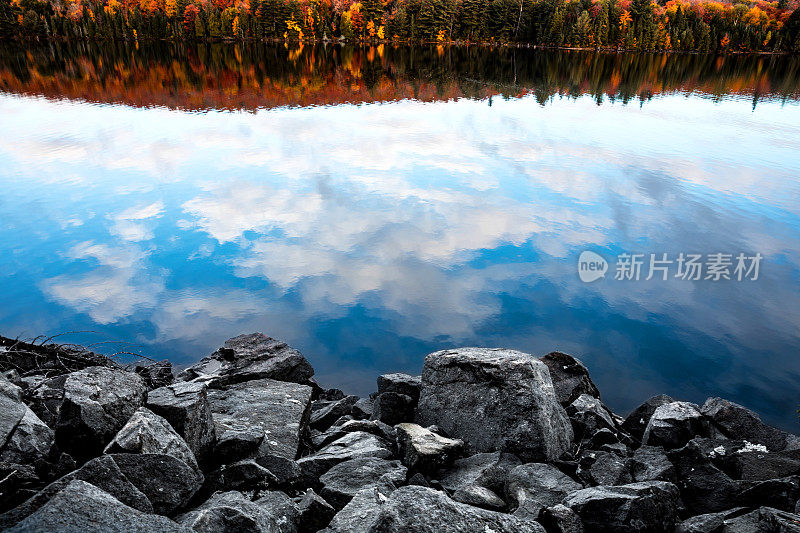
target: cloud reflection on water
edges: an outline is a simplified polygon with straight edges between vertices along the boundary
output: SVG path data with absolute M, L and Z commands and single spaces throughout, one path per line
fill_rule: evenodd
M 15 334 L 42 320 L 53 333 L 74 324 L 131 337 L 184 362 L 200 357 L 230 335 L 256 329 L 285 339 L 308 354 L 324 382 L 345 373 L 354 392 L 369 392 L 375 373 L 392 369 L 418 370 L 425 352 L 456 344 L 507 345 L 539 354 L 558 347 L 585 358 L 610 403 L 623 411 L 655 391 L 700 400 L 705 393 L 723 394 L 762 411 L 771 420 L 790 426 L 800 382 L 800 293 L 800 185 L 800 115 L 797 105 L 762 102 L 754 113 L 749 103 L 668 96 L 638 106 L 598 105 L 591 99 L 555 100 L 543 107 L 534 99 L 425 103 L 405 101 L 390 104 L 205 114 L 51 101 L 0 95 L 1 183 L 7 192 L 1 204 L 9 290 L 22 298 L 0 313 L 4 333 Z M 576 256 L 587 247 L 611 257 L 619 252 L 760 252 L 766 256 L 762 279 L 755 283 L 617 282 L 580 283 L 575 272 Z

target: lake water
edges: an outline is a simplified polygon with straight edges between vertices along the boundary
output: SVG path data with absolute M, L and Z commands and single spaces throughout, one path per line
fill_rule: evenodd
M 121 349 L 188 365 L 236 334 L 260 330 L 300 349 L 315 367 L 319 382 L 362 395 L 374 390 L 376 376 L 386 371 L 420 372 L 424 355 L 446 347 L 469 345 L 510 347 L 540 355 L 558 349 L 584 360 L 608 404 L 623 413 L 656 392 L 699 402 L 717 394 L 757 410 L 768 421 L 796 431 L 800 383 L 800 61 L 783 57 L 628 55 L 498 49 L 252 45 L 115 45 L 108 43 L 0 47 L 0 334 L 24 337 L 75 331 L 64 338 L 110 353 Z M 577 258 L 587 249 L 609 261 L 604 278 L 581 282 Z M 702 254 L 700 280 L 676 278 L 680 254 Z M 643 254 L 640 279 L 615 279 L 626 254 Z M 731 254 L 727 279 L 705 279 L 710 271 L 715 253 Z M 758 274 L 736 269 L 738 254 L 760 258 Z M 649 281 L 651 254 L 674 263 L 660 263 Z

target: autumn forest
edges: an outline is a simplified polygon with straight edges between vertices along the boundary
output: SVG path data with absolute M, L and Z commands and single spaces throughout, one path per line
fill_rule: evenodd
M 800 50 L 800 13 L 797 0 L 736 0 L 732 2 L 705 0 L 295 0 L 0 0 L 0 36 L 7 38 L 50 38 L 138 40 L 279 40 L 289 42 L 340 40 L 365 42 L 512 43 L 553 47 L 720 52 L 795 52 Z

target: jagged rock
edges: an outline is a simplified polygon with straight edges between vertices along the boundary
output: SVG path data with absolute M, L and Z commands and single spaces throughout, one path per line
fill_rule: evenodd
M 650 398 L 631 412 L 621 425 L 621 429 L 637 440 L 641 441 L 650 419 L 655 411 L 659 406 L 674 402 L 674 399 L 666 395 L 658 395 Z
M 106 492 L 124 504 L 145 513 L 153 513 L 153 507 L 148 498 L 125 477 L 111 456 L 101 456 L 86 463 L 81 468 L 66 475 L 51 483 L 20 505 L 0 516 L 0 530 L 4 530 L 19 522 L 33 513 L 45 504 L 55 495 L 65 488 L 72 480 L 79 480 L 88 482 Z
M 464 440 L 469 453 L 504 451 L 513 453 L 525 461 L 554 460 L 570 447 L 572 440 L 572 430 L 568 417 L 556 398 L 549 372 L 545 364 L 529 354 L 503 349 L 464 348 L 456 350 L 436 352 L 426 356 L 422 378 L 422 386 L 416 421 L 423 426 L 435 424 L 450 436 Z
M 379 376 L 377 380 L 378 392 L 379 395 L 384 393 L 391 392 L 400 394 L 411 397 L 415 405 L 419 399 L 422 383 L 421 376 L 414 376 L 402 373 L 392 373 Z
M 700 412 L 697 405 L 687 402 L 676 401 L 658 406 L 649 421 L 642 438 L 642 443 L 647 445 L 663 447 L 667 449 L 680 448 L 695 437 L 711 437 L 711 429 L 707 420 Z
M 324 390 L 324 391 L 319 394 L 319 400 L 331 401 L 335 402 L 345 398 L 345 394 L 342 390 L 334 388 Z
M 160 454 L 170 455 L 182 461 L 194 469 L 199 470 L 194 454 L 182 438 L 165 419 L 157 415 L 145 407 L 140 407 L 131 417 L 105 449 L 105 454 L 123 453 Z
M 694 439 L 682 448 L 668 452 L 669 461 L 674 465 L 682 500 L 691 514 L 703 514 L 723 511 L 735 505 L 739 494 L 743 488 L 741 482 L 732 479 L 712 463 L 708 453 L 704 451 L 702 439 Z
M 614 420 L 610 411 L 604 406 L 600 400 L 587 394 L 582 394 L 566 407 L 566 411 L 568 415 L 572 425 L 576 439 L 588 439 L 603 429 L 607 429 L 613 433 L 616 433 L 616 426 Z
M 374 400 L 373 407 L 372 419 L 381 421 L 389 425 L 394 425 L 404 422 L 412 422 L 414 419 L 414 411 L 417 404 L 412 397 L 406 395 L 393 392 L 386 392 L 381 394 Z
M 196 509 L 184 514 L 177 518 L 177 522 L 198 533 L 278 533 L 279 527 L 276 518 L 265 508 L 245 497 L 241 492 L 229 491 L 214 494 L 211 498 Z
M 780 451 L 787 448 L 787 444 L 792 443 L 792 448 L 797 448 L 796 437 L 776 428 L 764 424 L 758 415 L 740 405 L 718 397 L 708 399 L 700 409 L 701 413 L 710 418 L 726 437 L 737 440 L 746 440 L 754 444 L 761 444 L 771 451 Z
M 205 384 L 201 383 L 182 382 L 152 390 L 148 393 L 146 405 L 150 410 L 167 420 L 178 433 L 182 436 L 200 464 L 205 464 L 210 461 L 209 456 L 212 452 L 216 439 L 215 427 L 207 397 L 207 388 Z
M 586 529 L 591 531 L 621 533 L 646 531 L 651 532 L 671 532 L 676 525 L 680 501 L 678 488 L 669 482 L 653 481 L 615 486 L 602 486 L 583 489 L 570 494 L 563 503 L 579 515 Z
M 365 457 L 342 462 L 334 466 L 319 478 L 322 485 L 321 496 L 335 508 L 341 509 L 362 489 L 378 484 L 382 477 L 386 475 L 390 481 L 396 485 L 402 484 L 406 481 L 407 469 L 395 460 L 391 461 L 372 457 Z
M 351 415 L 357 420 L 362 420 L 369 419 L 372 417 L 374 410 L 374 403 L 372 399 L 368 398 L 360 398 L 352 407 L 351 411 Z
M 487 510 L 454 501 L 441 492 L 428 488 L 417 486 L 407 486 L 398 489 L 388 496 L 368 489 L 359 492 L 345 508 L 335 516 L 325 533 L 361 533 L 381 531 L 387 533 L 431 533 L 445 530 L 449 533 L 473 533 L 477 532 L 514 533 L 544 533 L 544 529 L 535 522 L 521 520 L 506 514 Z
M 504 494 L 507 477 L 510 471 L 521 464 L 520 459 L 512 454 L 497 452 L 487 452 L 456 460 L 452 466 L 441 472 L 439 480 L 442 486 L 449 491 L 453 492 L 464 486 L 476 485 L 488 488 L 499 494 Z
M 255 502 L 256 504 L 265 509 L 273 516 L 277 525 L 276 533 L 297 533 L 298 529 L 298 523 L 300 516 L 300 512 L 296 503 L 284 493 L 279 491 L 268 491 L 260 493 L 260 497 Z
M 18 424 L 26 413 L 26 407 L 22 400 L 21 389 L 3 377 L 0 380 L 0 450 L 7 443 Z
M 275 456 L 264 456 L 258 458 L 256 462 L 271 472 L 275 477 L 277 481 L 277 485 L 281 487 L 291 487 L 302 478 L 302 470 L 296 461 L 290 460 Z
M 221 464 L 235 462 L 243 458 L 254 457 L 258 456 L 260 446 L 265 437 L 264 430 L 260 427 L 232 429 L 229 425 L 216 440 L 216 442 L 213 453 L 213 457 L 216 463 Z
M 408 480 L 406 485 L 414 485 L 426 487 L 431 487 L 424 475 L 418 472 L 412 475 Z
M 787 533 L 795 533 L 800 532 L 800 515 L 780 511 L 780 510 L 768 507 L 762 507 L 748 513 L 735 515 L 724 520 L 722 529 L 723 533 L 758 533 L 762 532 Z
M 110 533 L 138 533 L 143 531 L 174 532 L 188 533 L 188 530 L 164 517 L 151 514 L 147 514 L 127 506 L 93 485 L 80 480 L 73 480 L 44 505 L 15 526 L 7 530 L 7 533 L 49 532 L 54 531 L 75 533 L 101 530 Z
M 368 433 L 358 431 L 347 434 L 324 447 L 315 454 L 301 458 L 297 462 L 306 476 L 313 479 L 318 478 L 336 464 L 352 459 L 370 457 L 389 459 L 392 455 L 390 445 L 380 438 Z
M 216 492 L 239 491 L 261 491 L 278 486 L 279 480 L 272 472 L 250 459 L 246 459 L 231 464 L 225 465 L 206 475 L 206 481 L 204 487 L 204 493 L 209 494 Z
M 449 465 L 462 454 L 464 446 L 463 441 L 440 436 L 416 424 L 408 423 L 401 423 L 396 426 L 398 447 L 399 453 L 405 465 L 413 472 L 431 473 Z
M 0 531 L 19 521 L 19 519 L 7 520 L 10 511 L 19 506 L 37 493 L 42 484 L 42 480 L 33 465 L 0 462 Z
M 607 428 L 602 428 L 594 433 L 588 441 L 586 441 L 586 449 L 598 450 L 605 445 L 610 445 L 619 444 L 619 439 L 616 432 L 614 430 Z
M 0 461 L 10 463 L 32 464 L 47 459 L 51 451 L 54 441 L 54 432 L 36 416 L 32 410 L 23 404 L 23 415 L 6 441 L 4 445 L 0 444 Z M 15 417 L 16 409 L 12 407 L 12 417 Z
M 142 377 L 148 389 L 155 389 L 169 385 L 173 383 L 175 379 L 172 370 L 172 366 L 169 360 L 163 360 L 147 365 L 137 365 L 134 369 L 135 373 Z
M 202 486 L 204 479 L 201 474 L 181 460 L 169 455 L 157 454 L 111 454 L 112 458 L 126 478 L 150 500 L 156 513 L 166 515 L 171 515 L 185 507 L 194 495 Z
M 451 496 L 454 501 L 485 509 L 497 511 L 503 510 L 506 506 L 506 502 L 490 489 L 476 485 L 466 485 L 456 490 Z
M 553 466 L 541 463 L 531 463 L 518 466 L 509 472 L 505 492 L 509 505 L 515 509 L 514 516 L 526 519 L 535 520 L 543 508 L 561 503 L 567 495 L 583 488 L 582 485 L 573 480 Z
M 221 450 L 227 461 L 244 458 L 272 456 L 290 460 L 296 459 L 302 438 L 307 429 L 310 413 L 312 389 L 308 386 L 269 379 L 258 379 L 230 386 L 223 390 L 208 389 L 208 398 L 218 438 L 217 450 Z
M 581 395 L 585 394 L 599 399 L 601 394 L 591 379 L 587 368 L 577 359 L 569 355 L 559 352 L 552 352 L 539 359 L 548 367 L 558 401 L 564 406 L 569 405 Z
M 315 493 L 312 489 L 308 489 L 301 499 L 298 503 L 298 533 L 315 533 L 329 524 L 336 513 L 335 509 L 321 497 Z
M 800 501 L 800 477 L 796 476 L 792 476 L 779 479 L 772 479 L 759 482 L 741 492 L 738 497 L 738 501 L 739 505 L 750 507 L 757 507 L 766 505 L 783 511 L 794 512 L 797 502 Z
M 733 479 L 738 479 L 752 481 L 762 481 L 800 474 L 800 459 L 796 452 L 769 452 L 765 445 L 752 443 L 748 441 L 741 441 L 710 439 L 695 439 L 695 441 L 716 466 Z
M 318 410 L 312 412 L 310 419 L 310 427 L 321 431 L 329 428 L 337 419 L 350 413 L 354 404 L 358 401 L 359 396 L 348 396 L 333 402 Z
M 60 449 L 79 459 L 86 459 L 99 455 L 105 446 L 125 424 L 137 409 L 143 405 L 148 390 L 140 376 L 133 373 L 100 366 L 84 369 L 67 375 L 63 381 L 63 393 L 55 426 L 56 443 Z
M 360 431 L 373 434 L 382 438 L 388 442 L 395 442 L 397 436 L 394 428 L 382 422 L 375 420 L 350 420 L 339 426 L 333 426 L 323 433 L 311 437 L 312 446 L 318 449 L 351 432 Z
M 207 382 L 210 387 L 217 388 L 242 382 L 267 378 L 283 381 L 308 384 L 315 371 L 301 353 L 285 343 L 266 336 L 261 333 L 254 333 L 235 337 L 225 342 L 224 346 L 179 375 L 179 380 L 184 381 L 197 380 Z
M 721 533 L 726 519 L 733 518 L 747 513 L 749 511 L 745 508 L 736 508 L 718 513 L 711 513 L 694 516 L 681 522 L 676 526 L 675 533 Z
M 544 526 L 548 533 L 584 533 L 583 525 L 579 516 L 571 509 L 561 504 L 543 509 L 539 518 L 539 522 Z
M 614 453 L 602 451 L 588 451 L 582 454 L 578 474 L 587 484 L 594 485 L 621 485 L 633 482 L 632 467 L 631 460 L 626 457 L 622 457 Z
M 676 482 L 675 468 L 661 448 L 648 446 L 642 446 L 635 451 L 631 460 L 631 471 L 634 482 L 653 481 L 663 481 Z

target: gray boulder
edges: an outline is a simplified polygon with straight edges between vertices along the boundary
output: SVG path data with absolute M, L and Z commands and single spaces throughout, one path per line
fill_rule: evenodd
M 298 506 L 295 502 L 284 493 L 279 491 L 265 491 L 259 493 L 259 498 L 254 502 L 272 515 L 276 522 L 280 533 L 297 533 L 300 514 Z
M 0 448 L 0 461 L 10 463 L 30 464 L 47 459 L 54 443 L 54 433 L 45 423 L 41 421 L 31 409 L 23 404 L 23 415 L 6 441 Z M 12 407 L 12 417 L 15 417 L 16 409 Z
M 634 481 L 632 473 L 632 466 L 630 458 L 621 456 L 612 452 L 602 451 L 586 451 L 581 456 L 579 463 L 578 476 L 588 484 L 593 486 L 600 485 L 620 485 L 630 483 Z
M 349 420 L 341 425 L 332 427 L 322 433 L 316 434 L 312 434 L 311 443 L 315 449 L 319 449 L 350 432 L 361 431 L 378 436 L 391 443 L 396 441 L 397 436 L 396 431 L 393 427 L 377 420 Z
M 740 405 L 718 397 L 708 399 L 700 409 L 701 413 L 711 419 L 723 435 L 731 439 L 748 441 L 754 444 L 760 444 L 766 446 L 769 451 L 781 451 L 788 447 L 796 449 L 798 446 L 797 437 L 763 423 L 758 415 Z
M 298 503 L 298 533 L 315 533 L 328 525 L 336 514 L 336 510 L 321 497 L 315 493 L 312 489 L 308 489 L 304 494 Z
M 194 454 L 186 443 L 167 421 L 146 408 L 140 407 L 131 417 L 105 449 L 105 454 L 123 453 L 160 454 L 170 455 L 182 461 L 194 469 L 199 470 Z
M 676 482 L 675 468 L 661 448 L 648 446 L 642 446 L 635 451 L 631 459 L 631 471 L 633 480 L 637 482 L 650 481 L 661 481 Z
M 461 456 L 464 448 L 464 442 L 459 439 L 446 438 L 416 424 L 410 423 L 401 423 L 396 426 L 398 449 L 404 464 L 413 472 L 432 473 L 453 463 L 455 459 Z
M 457 502 L 464 503 L 473 506 L 495 511 L 503 511 L 506 507 L 506 502 L 493 491 L 485 487 L 477 485 L 466 485 L 456 490 L 452 495 L 452 499 Z
M 210 406 L 207 397 L 207 387 L 204 383 L 181 382 L 152 390 L 148 393 L 146 406 L 153 412 L 167 420 L 172 426 L 183 438 L 200 464 L 208 464 L 216 439 L 216 432 Z
M 322 485 L 321 496 L 335 508 L 341 509 L 362 489 L 377 485 L 383 476 L 387 476 L 390 481 L 396 485 L 405 483 L 407 475 L 407 469 L 397 460 L 388 460 L 372 457 L 363 457 L 342 462 L 334 466 L 319 478 Z
M 307 384 L 315 371 L 300 352 L 281 341 L 273 339 L 261 333 L 253 333 L 232 338 L 225 342 L 224 346 L 180 374 L 178 379 L 182 381 L 203 381 L 216 388 L 247 381 L 268 378 L 276 380 Z
M 357 420 L 362 420 L 369 419 L 372 417 L 374 410 L 374 403 L 372 399 L 368 398 L 360 398 L 353 406 L 351 410 L 351 415 Z
M 39 509 L 74 480 L 80 480 L 92 484 L 128 506 L 146 513 L 153 513 L 153 507 L 148 498 L 134 485 L 130 482 L 120 470 L 113 458 L 106 456 L 101 456 L 86 463 L 79 469 L 69 473 L 48 485 L 40 491 L 20 505 L 0 515 L 0 530 L 4 530 L 21 521 Z
M 310 419 L 310 428 L 318 430 L 324 430 L 330 428 L 336 420 L 343 416 L 350 414 L 353 406 L 359 399 L 359 397 L 350 395 L 340 399 L 312 412 Z
M 389 425 L 394 425 L 404 422 L 410 422 L 414 421 L 416 402 L 411 396 L 394 392 L 386 392 L 377 396 L 373 404 L 373 412 L 371 416 L 372 420 L 378 420 Z
M 744 488 L 742 482 L 731 478 L 714 464 L 712 455 L 718 453 L 701 439 L 693 439 L 685 447 L 668 452 L 669 461 L 674 465 L 682 500 L 691 514 L 705 514 L 723 511 L 735 506 L 740 492 Z
M 658 406 L 650 419 L 642 437 L 642 443 L 647 445 L 658 446 L 668 449 L 680 448 L 695 437 L 711 437 L 711 429 L 707 419 L 699 410 L 697 405 L 687 402 L 676 401 Z
M 171 362 L 167 360 L 162 360 L 146 365 L 138 365 L 134 367 L 134 372 L 142 377 L 148 389 L 152 390 L 172 384 L 175 380 Z
M 340 512 L 334 518 L 326 532 L 331 533 L 439 533 L 444 530 L 450 533 L 473 533 L 477 532 L 512 533 L 544 533 L 544 529 L 536 522 L 521 520 L 506 514 L 487 510 L 457 502 L 447 497 L 444 493 L 428 488 L 417 486 L 408 486 L 397 489 L 388 496 L 368 488 L 362 491 Z
M 476 348 L 463 348 L 432 353 L 426 357 L 422 377 L 423 384 L 416 416 L 417 423 L 423 426 L 438 425 L 447 435 L 464 440 L 468 453 L 499 451 L 512 452 L 524 461 L 555 460 L 571 446 L 573 434 L 569 419 L 557 399 L 547 366 L 529 354 L 511 350 Z
M 22 400 L 21 389 L 17 386 L 13 384 L 4 377 L 0 377 L 0 449 L 2 449 L 11 437 L 12 434 L 23 417 L 26 413 L 26 407 Z
M 308 428 L 312 390 L 309 386 L 269 379 L 258 379 L 230 386 L 224 389 L 209 389 L 208 398 L 219 442 L 217 448 L 229 449 L 224 455 L 227 461 L 253 457 L 257 459 L 269 456 L 291 461 L 297 457 L 302 439 Z M 238 457 L 234 452 L 239 451 Z
M 156 513 L 164 515 L 171 515 L 184 508 L 201 487 L 204 480 L 203 475 L 179 459 L 169 455 L 157 454 L 111 454 L 110 456 L 118 466 L 123 475 L 140 491 L 150 500 Z
M 556 505 L 543 509 L 538 521 L 544 526 L 548 533 L 584 533 L 584 529 L 583 524 L 579 516 L 571 509 L 562 504 Z
M 63 395 L 55 424 L 55 437 L 57 446 L 77 459 L 86 459 L 99 455 L 105 446 L 125 424 L 137 409 L 143 405 L 147 394 L 147 389 L 141 377 L 131 372 L 97 366 L 84 369 L 67 375 L 63 382 Z
M 189 533 L 187 529 L 164 517 L 151 514 L 147 514 L 127 506 L 93 485 L 80 480 L 73 480 L 62 490 L 35 512 L 13 527 L 7 530 L 8 533 L 48 532 L 73 533 L 82 533 L 101 530 L 108 533 L 138 533 L 143 531 L 174 532 Z
M 393 454 L 388 443 L 375 435 L 359 431 L 347 434 L 326 446 L 314 454 L 301 458 L 297 462 L 306 477 L 312 479 L 317 479 L 336 464 L 352 459 L 368 457 L 387 459 L 391 458 Z
M 497 452 L 486 452 L 455 460 L 453 465 L 438 473 L 438 478 L 443 488 L 453 493 L 463 487 L 475 485 L 485 487 L 499 494 L 504 494 L 507 478 L 510 471 L 521 464 L 521 460 L 512 454 Z
M 587 394 L 582 394 L 566 407 L 566 411 L 572 424 L 576 439 L 589 439 L 602 430 L 608 430 L 615 435 L 617 428 L 612 413 L 607 409 L 599 399 Z
M 658 395 L 650 398 L 631 412 L 621 425 L 621 429 L 637 440 L 641 441 L 650 419 L 657 408 L 662 405 L 674 402 L 674 399 L 666 395 Z
M 590 531 L 619 533 L 638 532 L 672 532 L 677 522 L 680 503 L 679 493 L 676 486 L 667 482 L 654 481 L 615 486 L 602 486 L 583 489 L 570 494 L 563 503 L 579 515 L 586 529 Z
M 422 383 L 421 376 L 414 376 L 402 373 L 391 373 L 379 376 L 377 380 L 378 392 L 379 395 L 384 393 L 391 392 L 401 394 L 412 398 L 415 405 L 419 399 Z
M 257 504 L 244 496 L 240 491 L 218 492 L 207 501 L 194 510 L 184 514 L 177 518 L 178 523 L 198 533 L 281 533 L 280 527 L 276 519 L 266 507 Z
M 216 492 L 243 491 L 262 491 L 279 486 L 279 480 L 272 472 L 250 459 L 246 459 L 230 464 L 224 465 L 205 476 L 204 495 Z
M 591 379 L 587 368 L 577 359 L 569 355 L 559 352 L 552 352 L 539 359 L 548 367 L 558 401 L 564 406 L 569 405 L 583 393 L 599 399 L 601 394 Z
M 507 500 L 511 508 L 516 509 L 513 515 L 521 518 L 533 520 L 537 519 L 542 509 L 562 502 L 567 495 L 584 487 L 551 465 L 540 463 L 529 463 L 517 467 L 509 472 L 505 491 Z
M 721 531 L 724 533 L 761 533 L 765 532 L 776 533 L 795 533 L 800 532 L 800 515 L 782 511 L 769 507 L 761 507 L 747 513 L 737 513 L 724 519 Z

